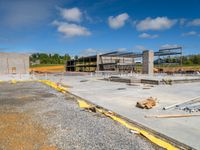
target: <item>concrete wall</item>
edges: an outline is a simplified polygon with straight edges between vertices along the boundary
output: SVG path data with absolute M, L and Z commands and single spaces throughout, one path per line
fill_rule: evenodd
M 19 73 L 26 74 L 24 73 L 29 73 L 29 55 L 27 54 L 11 53 L 5 53 L 1 52 L 0 55 L 0 74 L 6 74 Z

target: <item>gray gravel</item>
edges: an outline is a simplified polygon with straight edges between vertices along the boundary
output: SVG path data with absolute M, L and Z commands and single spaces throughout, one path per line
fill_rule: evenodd
M 69 96 L 65 95 L 54 90 L 47 86 L 40 83 L 18 83 L 14 85 L 8 84 L 0 84 L 0 108 L 7 107 L 13 108 L 18 111 L 21 111 L 30 113 L 35 121 L 41 124 L 50 131 L 48 137 L 48 143 L 55 145 L 60 149 L 67 150 L 93 150 L 91 149 L 100 150 L 127 150 L 132 149 L 138 150 L 142 150 L 161 149 L 155 145 L 151 143 L 143 137 L 139 135 L 131 133 L 129 130 L 118 123 L 100 114 L 88 112 L 79 108 L 76 102 L 72 100 Z M 16 103 L 16 98 L 22 96 L 27 99 Z M 5 102 L 6 98 L 9 100 Z

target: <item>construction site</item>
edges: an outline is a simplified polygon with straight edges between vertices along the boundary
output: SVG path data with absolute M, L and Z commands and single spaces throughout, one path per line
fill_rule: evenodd
M 200 144 L 198 138 L 200 134 L 199 120 L 200 114 L 200 77 L 199 70 L 188 71 L 181 68 L 183 51 L 181 46 L 176 48 L 161 49 L 157 51 L 146 50 L 141 53 L 125 52 L 120 52 L 116 51 L 84 57 L 67 61 L 65 66 L 54 66 L 29 68 L 29 55 L 16 53 L 0 53 L 0 134 L 0 149 L 5 150 L 32 150 L 39 149 L 43 150 L 88 149 L 144 149 L 166 149 L 170 150 L 181 149 L 200 149 Z M 164 64 L 162 60 L 164 56 L 171 57 L 176 56 L 176 64 L 178 63 L 181 69 L 170 72 L 163 69 Z M 141 63 L 136 62 L 136 58 L 141 58 Z M 155 64 L 155 59 L 159 59 L 159 63 Z
M 0 0 L 0 150 L 200 150 L 200 63 L 200 0 L 101 0 Z

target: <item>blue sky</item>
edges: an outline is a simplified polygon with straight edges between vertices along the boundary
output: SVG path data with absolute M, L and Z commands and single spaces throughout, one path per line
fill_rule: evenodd
M 137 52 L 146 49 L 150 49 L 156 51 L 161 48 L 171 47 L 179 45 L 183 47 L 185 55 L 186 54 L 200 53 L 200 0 L 95 0 L 23 0 L 0 0 L 0 51 L 5 51 L 26 52 L 30 53 L 37 52 L 58 53 L 62 54 L 67 53 L 71 55 L 88 55 L 100 52 L 105 52 L 115 50 L 125 50 Z

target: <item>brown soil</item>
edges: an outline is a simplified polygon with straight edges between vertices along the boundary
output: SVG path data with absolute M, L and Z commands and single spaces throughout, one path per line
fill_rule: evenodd
M 30 116 L 27 115 L 27 114 L 15 112 L 1 112 L 0 115 L 0 149 L 5 150 L 56 150 L 57 148 L 53 146 L 50 146 L 46 145 L 45 141 L 47 140 L 47 130 L 46 130 L 38 124 L 31 120 Z
M 59 65 L 61 66 L 52 66 L 38 67 L 34 67 L 30 68 L 30 72 L 35 71 L 35 72 L 48 73 L 64 72 L 65 72 L 65 66 L 63 65 Z

